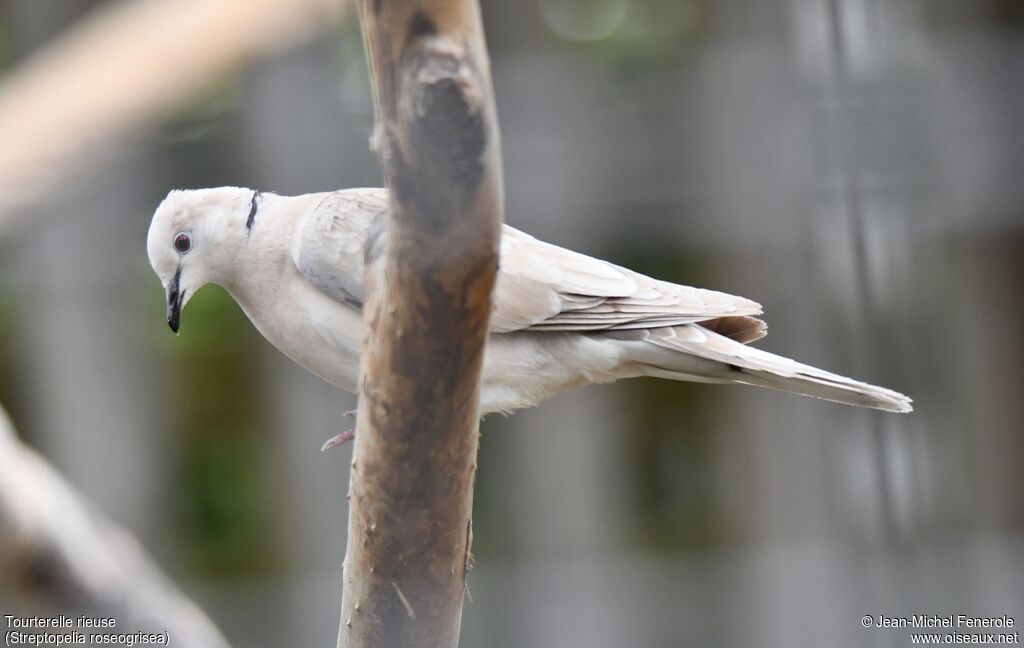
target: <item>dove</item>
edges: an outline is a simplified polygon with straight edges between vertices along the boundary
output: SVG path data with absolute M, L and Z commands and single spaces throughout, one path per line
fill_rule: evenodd
M 480 396 L 481 415 L 532 407 L 568 388 L 638 377 L 765 387 L 841 403 L 900 413 L 912 411 L 911 399 L 903 394 L 831 373 L 749 346 L 767 334 L 760 304 L 743 297 L 661 281 L 617 265 L 544 242 L 507 225 L 503 228 Z M 357 392 L 362 338 L 365 263 L 383 254 L 379 242 L 388 211 L 388 190 L 371 188 L 285 196 L 236 187 L 171 191 L 156 209 L 146 240 L 149 259 L 166 292 L 168 325 L 177 334 L 182 310 L 192 296 L 207 283 L 221 285 L 236 301 L 259 332 L 281 352 L 323 380 L 349 392 Z

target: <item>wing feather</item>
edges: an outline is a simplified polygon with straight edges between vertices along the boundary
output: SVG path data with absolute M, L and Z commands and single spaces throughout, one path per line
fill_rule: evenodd
M 319 195 L 307 213 L 301 217 L 292 238 L 291 255 L 295 266 L 306 279 L 333 298 L 351 305 L 361 306 L 364 299 L 364 247 L 374 220 L 387 210 L 387 191 L 380 189 L 351 189 Z
M 500 266 L 495 291 L 491 327 L 493 332 L 536 331 L 591 331 L 667 327 L 737 316 L 755 316 L 761 313 L 760 305 L 742 297 L 660 281 L 607 262 L 543 242 L 506 225 L 502 236 Z M 382 189 L 358 189 L 322 194 L 300 221 L 292 240 L 292 258 L 299 271 L 312 283 L 337 300 L 357 306 L 363 299 L 363 251 L 373 222 L 387 210 L 387 191 Z
M 616 265 L 540 241 L 506 225 L 502 239 L 500 268 L 494 295 L 495 309 L 492 318 L 492 331 L 501 332 L 528 330 L 564 331 L 589 331 L 673 326 L 731 316 L 750 316 L 762 313 L 760 305 L 750 300 L 718 292 L 683 286 L 653 279 Z

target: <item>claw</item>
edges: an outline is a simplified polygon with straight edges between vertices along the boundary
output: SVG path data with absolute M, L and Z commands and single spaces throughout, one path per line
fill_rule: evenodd
M 353 440 L 355 436 L 355 429 L 349 429 L 330 438 L 321 446 L 321 453 L 332 448 L 341 446 Z

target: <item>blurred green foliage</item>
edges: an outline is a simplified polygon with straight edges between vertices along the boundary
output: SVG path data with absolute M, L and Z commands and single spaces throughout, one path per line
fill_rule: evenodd
M 656 550 L 673 550 L 711 546 L 724 542 L 727 530 L 717 515 L 719 504 L 715 498 L 714 459 L 714 389 L 700 384 L 653 379 L 624 381 L 619 387 L 627 393 L 626 410 L 634 413 L 634 430 L 627 438 L 628 455 L 625 462 L 632 474 L 625 481 L 632 485 L 630 508 L 637 516 L 639 537 L 633 540 Z M 714 262 L 696 250 L 683 247 L 670 232 L 663 236 L 650 236 L 639 239 L 634 236 L 613 237 L 620 247 L 608 251 L 604 258 L 611 258 L 623 265 L 653 277 L 692 286 L 698 276 L 704 284 L 713 285 Z M 656 213 L 658 205 L 646 205 L 644 211 Z
M 358 20 L 340 20 L 338 27 L 338 36 L 335 42 L 336 46 L 336 63 L 339 69 L 343 70 L 352 62 L 363 63 L 360 67 L 365 73 L 365 77 L 368 87 L 369 83 L 369 71 L 365 63 L 365 57 L 361 27 Z
M 5 70 L 8 68 L 11 56 L 10 47 L 10 36 L 9 32 L 11 21 L 7 19 L 6 15 L 9 9 L 7 3 L 0 0 L 0 70 Z
M 642 379 L 625 382 L 629 411 L 635 412 L 633 433 L 628 437 L 630 453 L 625 463 L 631 471 L 630 477 L 624 481 L 632 485 L 631 506 L 639 521 L 639 544 L 658 550 L 673 550 L 705 547 L 719 544 L 725 540 L 726 531 L 717 515 L 718 503 L 714 497 L 716 482 L 710 472 L 714 465 L 713 412 L 714 399 L 708 386 L 655 379 Z
M 262 441 L 267 432 L 257 351 L 258 335 L 229 295 L 220 288 L 209 287 L 197 293 L 183 314 L 181 334 L 165 348 L 173 375 L 174 402 L 182 404 L 172 415 L 176 433 L 182 436 L 180 509 L 186 523 L 174 526 L 190 536 L 186 538 L 194 566 L 203 573 L 235 577 L 257 575 L 280 563 L 266 478 L 261 472 L 268 463 L 262 460 Z
M 581 45 L 610 65 L 625 72 L 636 71 L 646 73 L 675 61 L 680 54 L 708 33 L 708 18 L 711 8 L 705 0 L 602 0 L 595 2 L 588 0 L 536 0 L 542 20 L 550 32 L 564 41 Z
M 10 273 L 0 271 L 0 407 L 6 411 L 21 439 L 31 444 L 33 443 L 32 433 L 33 427 L 30 423 L 31 408 L 29 395 L 31 388 L 26 381 L 20 364 L 25 362 L 25 358 L 20 356 L 18 346 L 10 342 L 16 338 L 17 310 L 20 301 L 24 301 L 24 296 L 18 293 L 14 279 Z M 0 240 L 0 258 L 9 258 L 10 249 L 13 244 L 11 240 Z
M 160 134 L 161 144 L 168 145 L 196 142 L 217 137 L 221 130 L 233 123 L 232 117 L 237 114 L 238 109 L 243 100 L 243 86 L 238 75 L 230 75 L 220 79 L 183 103 L 179 104 L 164 122 Z

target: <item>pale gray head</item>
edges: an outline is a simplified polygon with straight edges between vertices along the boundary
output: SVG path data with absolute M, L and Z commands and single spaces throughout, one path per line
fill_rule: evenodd
M 233 268 L 236 254 L 246 240 L 257 207 L 260 194 L 252 189 L 233 187 L 220 187 L 207 189 L 171 191 L 157 208 L 148 233 L 147 248 L 150 262 L 166 291 L 167 303 L 167 321 L 172 330 L 177 334 L 182 309 L 195 292 L 208 283 L 224 283 Z

